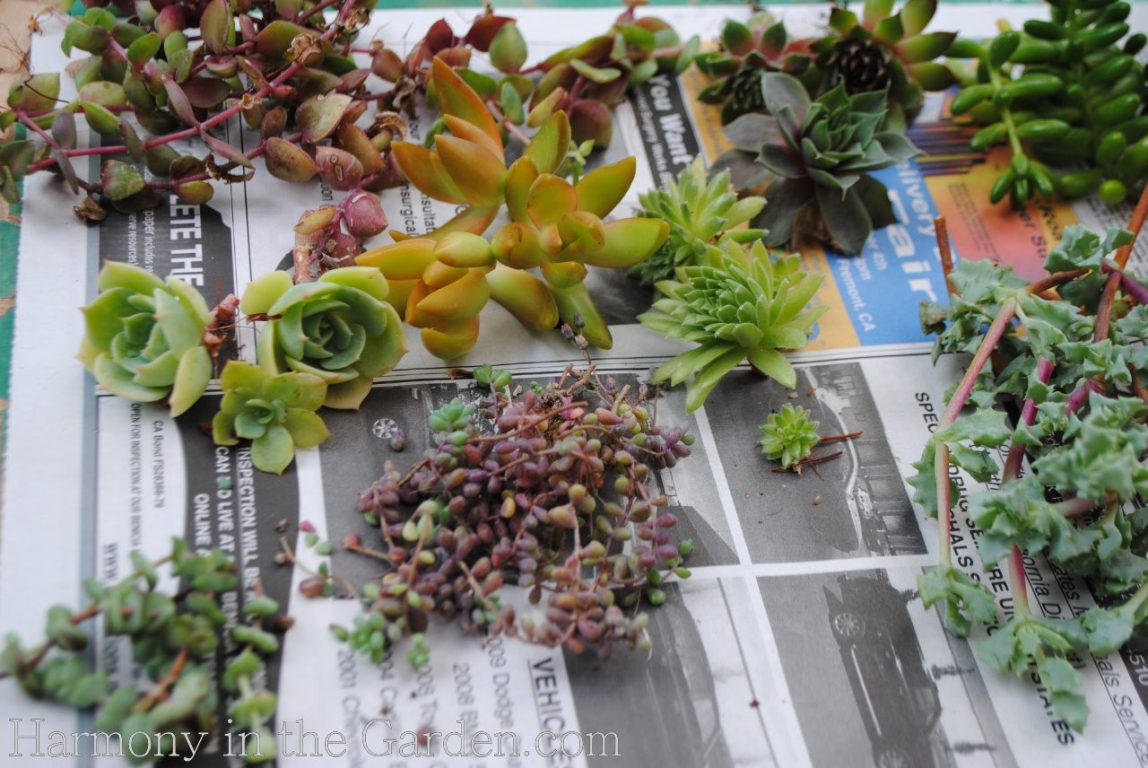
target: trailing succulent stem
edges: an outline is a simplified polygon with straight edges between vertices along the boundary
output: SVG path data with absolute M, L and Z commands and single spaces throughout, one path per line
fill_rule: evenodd
M 178 755 L 201 743 L 204 732 L 233 731 L 258 735 L 244 755 L 245 762 L 258 765 L 274 759 L 276 741 L 267 724 L 273 718 L 277 704 L 275 693 L 256 686 L 256 681 L 266 678 L 265 662 L 280 649 L 278 635 L 291 624 L 280 612 L 279 603 L 265 594 L 257 583 L 254 596 L 241 589 L 237 563 L 219 549 L 193 555 L 185 540 L 174 539 L 170 554 L 151 562 L 135 550 L 131 554 L 132 574 L 110 586 L 91 579 L 84 585 L 91 602 L 79 612 L 58 604 L 47 611 L 43 642 L 27 648 L 14 633 L 6 636 L 0 656 L 0 669 L 29 695 L 79 709 L 94 710 L 93 731 L 119 734 L 125 743 L 134 734 L 146 734 L 159 753 Z M 122 638 L 131 652 L 131 662 L 145 672 L 138 683 L 116 683 L 104 671 L 90 672 L 88 658 L 93 637 Z M 176 594 L 159 589 L 159 571 L 169 565 L 172 578 L 182 586 Z M 123 753 L 133 764 L 151 763 L 155 752 L 131 750 Z M 239 609 L 238 617 L 228 617 L 222 606 L 228 602 Z M 236 651 L 225 651 L 220 642 L 225 634 Z M 227 723 L 221 722 L 220 711 L 227 711 Z M 221 709 L 221 691 L 227 697 Z
M 1075 689 L 1081 681 L 1066 656 L 1074 652 L 1109 653 L 1145 630 L 1144 583 L 1148 573 L 1148 514 L 1131 506 L 1148 491 L 1148 407 L 1140 374 L 1148 363 L 1148 305 L 1142 283 L 1124 270 L 1134 235 L 1115 229 L 1104 239 L 1080 227 L 1070 227 L 1046 260 L 1047 277 L 1030 284 L 988 261 L 961 262 L 950 276 L 953 293 L 949 308 L 922 307 L 928 330 L 937 333 L 936 352 L 964 352 L 974 354 L 911 478 L 915 500 L 938 520 L 940 566 L 920 578 L 919 589 L 927 607 L 939 602 L 946 627 L 959 634 L 968 634 L 975 625 L 997 622 L 996 602 L 986 589 L 952 564 L 950 534 L 955 491 L 949 468 L 951 463 L 981 484 L 1000 477 L 999 489 L 975 491 L 967 498 L 969 517 L 982 532 L 977 541 L 981 559 L 987 566 L 1007 557 L 1015 613 L 979 647 L 989 665 L 1023 675 L 1033 666 L 1051 693 L 1053 709 L 1076 730 L 1084 729 L 1088 706 Z M 1116 598 L 1073 619 L 1050 620 L 1028 612 L 1025 558 L 1043 556 L 1060 569 L 1088 579 L 1095 594 Z M 1138 231 L 1148 210 L 1147 193 L 1133 218 L 1133 229 Z M 1012 404 L 1020 410 L 1014 427 L 998 406 Z M 1003 464 L 997 462 L 995 450 L 1009 445 Z M 1030 472 L 1021 474 L 1026 457 Z
M 980 128 L 969 143 L 973 151 L 985 151 L 1004 143 L 1011 155 L 1011 164 L 997 177 L 989 197 L 994 204 L 1008 196 L 1015 207 L 1036 196 L 1073 198 L 1096 192 L 1105 203 L 1114 204 L 1138 195 L 1148 177 L 1148 116 L 1144 111 L 1145 67 L 1135 56 L 1148 42 L 1145 32 L 1132 33 L 1127 20 L 1132 7 L 1122 0 L 1085 3 L 1074 0 L 1050 2 L 1050 20 L 1029 19 L 1021 30 L 1004 29 L 984 45 L 962 43 L 979 62 L 975 74 L 950 103 L 953 115 L 969 115 Z
M 429 450 L 405 473 L 388 462 L 384 475 L 361 494 L 359 508 L 369 529 L 346 537 L 344 547 L 372 560 L 382 573 L 359 589 L 365 610 L 350 626 L 332 627 L 336 637 L 377 661 L 407 637 L 415 641 L 413 663 L 426 663 L 417 641 L 435 615 L 455 620 L 469 633 L 483 636 L 507 633 L 529 642 L 607 657 L 617 645 L 649 647 L 645 606 L 659 606 L 669 598 L 668 584 L 690 576 L 683 563 L 693 548 L 691 540 L 674 541 L 672 533 L 677 520 L 652 482 L 654 473 L 688 455 L 693 438 L 680 429 L 656 426 L 648 400 L 650 392 L 570 368 L 554 381 L 523 387 L 512 382 L 509 374 L 485 366 L 474 371 L 479 397 L 457 398 L 432 412 L 428 424 Z M 530 607 L 517 610 L 502 595 L 508 582 L 528 591 Z

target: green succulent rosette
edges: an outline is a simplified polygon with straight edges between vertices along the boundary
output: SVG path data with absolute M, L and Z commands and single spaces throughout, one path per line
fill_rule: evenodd
M 173 276 L 163 280 L 139 267 L 109 261 L 98 275 L 98 296 L 83 309 L 86 331 L 78 356 L 100 385 L 113 394 L 138 402 L 157 402 L 166 399 L 175 417 L 182 414 L 200 398 L 211 379 L 213 366 L 210 355 L 202 342 L 202 335 L 209 318 L 209 310 L 204 299 L 193 287 Z
M 803 272 L 799 256 L 771 257 L 759 240 L 748 252 L 730 240 L 723 248 L 711 247 L 708 264 L 680 267 L 676 271 L 677 279 L 658 282 L 657 289 L 665 296 L 654 303 L 653 310 L 638 316 L 641 324 L 669 338 L 698 343 L 697 347 L 675 357 L 654 371 L 653 383 L 667 382 L 675 386 L 693 377 L 687 387 L 686 408 L 691 412 L 700 407 L 721 378 L 746 358 L 757 371 L 792 389 L 797 374 L 782 352 L 805 347 L 815 321 L 828 309 L 824 306 L 811 309 L 805 307 L 821 285 L 824 277 Z
M 290 371 L 311 374 L 323 380 L 327 386 L 324 405 L 331 408 L 357 409 L 370 390 L 373 379 L 390 371 L 406 351 L 401 320 L 387 301 L 388 285 L 380 270 L 370 267 L 344 267 L 327 272 L 316 281 L 294 285 L 288 273 L 279 271 L 266 274 L 251 282 L 241 300 L 240 309 L 249 316 L 263 316 L 268 321 L 258 339 L 257 350 L 260 365 L 271 375 Z
M 829 34 L 813 44 L 824 79 L 822 91 L 841 83 L 849 94 L 885 90 L 890 111 L 890 121 L 902 127 L 919 113 L 923 105 L 923 91 L 942 91 L 958 81 L 946 64 L 935 60 L 947 53 L 958 35 L 954 32 L 925 31 L 936 10 L 938 0 L 908 0 L 894 13 L 892 0 L 865 0 L 861 15 L 836 4 L 829 12 Z
M 224 393 L 220 408 L 212 420 L 213 439 L 217 445 L 233 446 L 241 439 L 252 440 L 252 461 L 257 468 L 263 471 L 281 474 L 292 461 L 296 448 L 312 448 L 326 440 L 330 434 L 325 424 L 315 411 L 322 406 L 327 394 L 327 385 L 323 379 L 312 374 L 291 372 L 271 375 L 261 367 L 247 362 L 232 360 L 224 368 L 220 380 Z
M 807 408 L 786 404 L 780 410 L 771 414 L 760 428 L 761 434 L 758 445 L 762 453 L 768 458 L 782 464 L 783 468 L 789 469 L 808 457 L 820 439 L 818 432 L 818 423 L 812 419 Z
M 739 200 L 732 185 L 729 171 L 718 172 L 708 181 L 704 158 L 698 156 L 676 179 L 669 179 L 663 188 L 655 188 L 638 196 L 643 216 L 665 220 L 669 225 L 669 235 L 659 248 L 646 259 L 630 268 L 627 274 L 650 286 L 659 280 L 672 278 L 676 267 L 704 263 L 709 245 L 728 237 L 739 243 L 750 243 L 763 237 L 765 231 L 741 226 L 758 215 L 766 202 L 760 196 L 749 196 Z
M 719 36 L 719 49 L 700 53 L 694 60 L 695 65 L 711 82 L 698 93 L 698 101 L 721 106 L 721 123 L 727 124 L 744 114 L 764 111 L 765 106 L 762 95 L 761 76 L 764 72 L 783 71 L 800 79 L 812 88 L 816 88 L 821 76 L 814 66 L 814 57 L 810 47 L 812 40 L 791 38 L 783 22 L 776 19 L 768 12 L 758 12 L 745 21 L 725 20 Z

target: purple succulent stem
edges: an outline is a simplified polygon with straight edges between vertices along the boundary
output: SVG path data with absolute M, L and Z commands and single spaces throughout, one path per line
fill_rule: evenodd
M 1023 552 L 1015 543 L 1010 554 L 1009 567 L 1010 586 L 1014 599 L 1015 611 L 1027 616 L 1029 610 L 1026 576 L 1024 571 Z M 1026 452 L 1024 446 L 1014 442 L 1009 449 L 1002 474 L 1003 482 L 1019 479 L 1021 472 L 1021 465 Z M 1035 375 L 1042 384 L 1047 384 L 1051 377 L 1054 366 L 1049 359 L 1042 357 L 1037 360 Z M 1031 398 L 1027 398 L 1022 408 L 1021 421 L 1027 426 L 1034 424 L 1036 413 L 1036 402 Z
M 1024 555 L 1020 548 L 1014 544 L 1009 559 L 1009 574 L 1010 586 L 1014 601 L 1015 613 L 1022 615 L 1029 615 L 1029 603 L 1027 591 L 1027 583 L 1024 568 Z
M 1001 306 L 996 317 L 985 334 L 970 364 L 952 396 L 940 422 L 941 428 L 955 422 L 968 400 L 980 375 L 997 345 L 1007 330 L 1016 312 L 1017 303 L 1015 298 L 1010 297 Z M 951 539 L 952 505 L 949 480 L 949 451 L 942 441 L 937 441 L 935 448 L 935 477 L 938 500 L 939 552 L 942 563 L 951 563 Z
M 1013 443 L 1010 447 L 1001 477 L 1006 480 L 1019 478 L 1021 473 L 1021 465 L 1025 452 L 1023 445 Z M 1041 384 L 1047 384 L 1053 371 L 1053 363 L 1045 357 L 1037 359 L 1036 370 L 1036 375 Z M 1030 398 L 1024 402 L 1021 413 L 1021 421 L 1027 426 L 1031 426 L 1035 422 L 1036 408 L 1036 402 Z
M 1102 271 L 1107 274 L 1119 273 L 1120 277 L 1120 286 L 1123 291 L 1134 299 L 1140 304 L 1148 305 L 1148 288 L 1142 285 L 1120 268 L 1108 261 L 1101 262 Z
M 1082 515 L 1095 509 L 1098 503 L 1090 499 L 1078 497 L 1057 502 L 1054 506 L 1064 517 L 1074 517 Z
M 17 118 L 29 129 L 38 135 L 51 147 L 56 150 L 61 149 L 53 137 L 42 128 L 23 110 L 17 110 Z
M 947 565 L 951 563 L 951 533 L 952 511 L 951 486 L 948 475 L 949 471 L 949 451 L 947 445 L 942 441 L 938 440 L 935 444 L 934 471 L 938 500 L 938 521 L 939 551 L 940 561 Z
M 301 24 L 317 13 L 321 13 L 326 9 L 336 4 L 339 0 L 322 0 L 309 9 L 296 16 L 295 22 Z
M 497 122 L 519 141 L 524 145 L 529 144 L 531 139 L 522 129 L 507 118 L 496 104 L 492 100 L 487 100 L 486 105 L 488 109 Z
M 1088 379 L 1078 386 L 1076 390 L 1071 394 L 1066 402 L 1066 413 L 1073 413 L 1085 404 L 1090 393 L 1095 392 L 1101 395 L 1104 391 L 1103 387 L 1094 379 Z
M 975 382 L 989 360 L 993 351 L 1007 330 L 1015 314 L 1017 305 L 1015 298 L 1009 298 L 1002 305 L 984 337 L 962 379 L 950 400 L 942 419 L 944 425 L 955 421 L 964 407 L 975 386 Z

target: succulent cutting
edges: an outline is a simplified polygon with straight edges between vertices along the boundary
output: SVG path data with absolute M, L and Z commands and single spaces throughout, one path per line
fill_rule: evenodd
M 213 439 L 217 445 L 233 446 L 241 439 L 252 440 L 252 462 L 260 470 L 280 475 L 293 459 L 296 448 L 313 448 L 331 436 L 322 420 L 315 412 L 324 402 L 327 392 L 326 381 L 309 373 L 290 372 L 270 376 L 259 366 L 231 359 L 224 368 L 219 381 L 225 395 L 212 422 Z
M 249 764 L 263 764 L 276 758 L 276 742 L 271 722 L 277 707 L 276 694 L 264 688 L 267 660 L 279 650 L 279 636 L 290 624 L 275 600 L 264 594 L 257 583 L 249 594 L 240 584 L 240 564 L 219 548 L 194 554 L 185 539 L 174 539 L 170 553 L 152 562 L 137 551 L 130 552 L 132 574 L 109 585 L 90 578 L 84 585 L 89 604 L 79 611 L 64 605 L 51 606 L 46 615 L 43 642 L 28 648 L 14 634 L 6 636 L 0 655 L 0 677 L 11 677 L 27 695 L 77 709 L 95 711 L 91 730 L 137 740 L 136 748 L 119 750 L 133 764 L 152 764 L 158 755 L 191 760 L 207 735 L 227 739 L 234 731 L 252 735 L 249 748 L 235 754 Z M 123 640 L 133 663 L 146 673 L 136 682 L 115 685 L 107 671 L 89 672 L 89 657 L 96 639 Z M 172 583 L 182 585 L 177 593 L 160 587 L 161 569 L 168 564 Z M 227 599 L 239 615 L 228 617 L 224 607 Z M 226 657 L 223 652 L 226 643 L 234 648 Z M 148 749 L 139 748 L 146 736 Z M 221 706 L 221 692 L 229 702 Z
M 808 309 L 807 304 L 819 288 L 824 278 L 802 271 L 800 256 L 772 257 L 760 241 L 747 250 L 732 242 L 708 250 L 706 264 L 677 268 L 675 280 L 660 281 L 656 286 L 663 297 L 656 300 L 651 311 L 638 316 L 641 324 L 668 337 L 698 344 L 695 348 L 678 355 L 656 369 L 652 381 L 677 385 L 688 381 L 686 407 L 691 412 L 700 407 L 723 376 L 747 359 L 753 369 L 791 389 L 796 384 L 796 373 L 782 352 L 804 348 L 819 317 L 828 309 L 824 306 Z
M 422 328 L 423 341 L 429 352 L 445 359 L 457 358 L 475 345 L 479 330 L 478 314 L 489 297 L 502 304 L 526 326 L 538 330 L 552 329 L 559 318 L 571 325 L 580 324 L 585 338 L 596 347 L 609 348 L 613 340 L 584 283 L 588 267 L 625 268 L 640 262 L 656 250 L 668 235 L 665 221 L 640 217 L 602 221 L 619 204 L 632 182 L 636 167 L 633 157 L 591 171 L 573 184 L 557 175 L 571 141 L 570 124 L 564 111 L 553 112 L 525 146 L 522 156 L 507 167 L 505 147 L 496 122 L 478 94 L 440 58 L 433 63 L 432 79 L 448 132 L 434 136 L 434 150 L 407 141 L 394 144 L 395 159 L 413 184 L 431 197 L 465 207 L 453 219 L 431 233 L 367 251 L 356 262 L 377 268 L 400 287 L 395 303 L 410 324 Z M 505 204 L 510 220 L 488 239 L 481 237 Z M 527 271 L 538 268 L 542 280 Z
M 771 460 L 779 462 L 784 469 L 791 469 L 810 456 L 814 448 L 820 440 L 818 433 L 818 422 L 813 420 L 808 409 L 786 403 L 780 409 L 772 413 L 760 427 L 761 435 L 758 446 L 762 454 Z
M 1053 711 L 1078 732 L 1085 728 L 1089 705 L 1077 689 L 1082 681 L 1069 656 L 1074 653 L 1109 654 L 1144 635 L 1147 566 L 1144 509 L 1136 506 L 1148 487 L 1143 458 L 1148 448 L 1148 411 L 1142 374 L 1148 362 L 1143 341 L 1148 335 L 1148 289 L 1125 269 L 1133 236 L 1115 229 L 1104 238 L 1082 227 L 1069 227 L 1044 262 L 1049 275 L 1031 283 L 988 261 L 962 261 L 951 274 L 953 296 L 948 308 L 926 305 L 922 311 L 927 330 L 937 334 L 935 353 L 974 353 L 909 481 L 927 514 L 938 516 L 940 564 L 918 580 L 925 606 L 939 605 L 946 627 L 964 636 L 978 625 L 997 625 L 977 648 L 982 659 L 994 668 L 1027 677 L 1034 668 L 1047 690 Z M 966 495 L 969 518 L 982 532 L 975 541 L 985 568 L 1007 560 L 1012 614 L 999 619 L 996 598 L 953 557 L 952 508 L 962 493 L 949 470 L 953 465 L 982 486 Z M 1053 567 L 1087 579 L 1102 604 L 1071 618 L 1049 618 L 1029 611 L 1027 558 L 1045 557 Z M 1005 407 L 1017 407 L 1020 418 L 1010 424 Z M 1148 206 L 1148 196 L 1139 211 L 1137 229 Z M 1002 463 L 997 450 L 1009 446 Z
M 893 14 L 893 0 L 866 0 L 860 17 L 843 6 L 833 5 L 829 19 L 831 33 L 812 44 L 823 79 L 821 93 L 841 83 L 849 95 L 878 91 L 886 91 L 889 110 L 885 128 L 898 126 L 900 130 L 919 113 L 923 105 L 923 91 L 941 91 L 954 84 L 957 78 L 946 65 L 935 60 L 948 52 L 957 36 L 954 32 L 925 32 L 936 11 L 937 0 L 908 0 Z
M 607 658 L 616 646 L 649 648 L 646 607 L 665 603 L 668 584 L 690 576 L 683 563 L 694 547 L 690 539 L 674 540 L 677 518 L 654 483 L 656 472 L 689 455 L 693 437 L 676 427 L 665 428 L 655 424 L 649 391 L 596 376 L 592 370 L 568 369 L 555 380 L 526 387 L 513 385 L 508 374 L 485 367 L 473 373 L 486 393 L 476 399 L 455 399 L 432 411 L 428 420 L 430 447 L 425 457 L 403 473 L 389 461 L 384 475 L 360 495 L 359 507 L 368 528 L 346 536 L 342 546 L 384 565 L 380 575 L 358 589 L 365 611 L 349 626 L 333 626 L 336 637 L 376 662 L 406 638 L 417 641 L 435 615 L 453 619 L 467 632 L 483 637 L 505 633 L 529 642 Z M 528 591 L 531 608 L 517 609 L 503 598 L 503 586 L 512 583 Z M 412 662 L 426 659 L 416 641 Z M 340 582 L 331 574 L 325 580 L 333 593 Z
M 700 47 L 700 39 L 694 36 L 684 44 L 674 29 L 664 21 L 655 17 L 635 18 L 635 9 L 642 3 L 637 0 L 626 0 L 627 9 L 606 33 L 554 53 L 538 64 L 536 69 L 543 73 L 531 95 L 529 105 L 534 116 L 556 108 L 567 113 L 575 143 L 591 141 L 598 147 L 606 147 L 612 139 L 613 122 L 608 108 L 622 101 L 629 88 L 641 85 L 659 73 L 679 74 L 689 66 Z
M 704 158 L 698 157 L 677 178 L 668 180 L 664 188 L 651 189 L 639 196 L 643 216 L 664 220 L 669 226 L 668 237 L 657 250 L 644 260 L 630 268 L 629 273 L 645 285 L 673 277 L 676 267 L 703 263 L 709 245 L 717 243 L 728 237 L 742 244 L 751 243 L 765 235 L 763 230 L 742 226 L 760 214 L 766 202 L 761 196 L 746 196 L 739 199 L 731 184 L 729 171 L 718 172 L 708 179 Z
M 263 319 L 266 325 L 258 340 L 259 365 L 271 375 L 292 371 L 309 374 L 326 383 L 324 403 L 327 407 L 357 409 L 370 390 L 373 379 L 391 370 L 406 351 L 401 322 L 394 310 L 387 302 L 388 284 L 377 270 L 366 267 L 345 267 L 324 273 L 316 282 L 295 284 L 286 272 L 278 271 L 268 273 L 251 282 L 241 297 L 240 308 L 245 314 Z
M 767 71 L 781 71 L 807 81 L 811 87 L 817 87 L 821 76 L 815 71 L 810 40 L 791 40 L 783 22 L 776 20 L 767 12 L 754 13 L 745 23 L 730 19 L 724 23 L 718 41 L 720 49 L 697 54 L 693 63 L 712 81 L 697 95 L 700 101 L 721 106 L 721 120 L 724 125 L 744 114 L 765 111 L 761 88 L 761 75 Z
M 896 221 L 885 186 L 868 174 L 918 154 L 915 146 L 901 133 L 882 129 L 887 111 L 885 90 L 848 95 L 842 83 L 813 101 L 800 81 L 783 73 L 763 74 L 763 94 L 769 115 L 747 114 L 727 126 L 726 133 L 735 147 L 717 163 L 758 165 L 742 186 L 766 183 L 766 207 L 754 224 L 768 230 L 764 241 L 771 246 L 799 245 L 804 240 L 821 241 L 849 254 L 859 254 L 872 230 Z
M 1021 30 L 1008 29 L 971 50 L 978 60 L 975 78 L 970 78 L 950 103 L 952 115 L 970 115 L 979 129 L 971 138 L 970 149 L 984 153 L 1001 144 L 1007 148 L 1009 162 L 997 176 L 989 195 L 994 204 L 1007 198 L 1017 207 L 1036 197 L 1076 197 L 1096 193 L 1103 202 L 1113 205 L 1138 196 L 1148 178 L 1148 114 L 1144 110 L 1145 67 L 1136 57 L 1148 41 L 1144 31 L 1132 32 L 1127 20 L 1132 6 L 1119 0 L 1083 3 L 1058 0 L 1049 4 L 1049 19 L 1030 19 Z
M 209 320 L 209 308 L 197 290 L 173 276 L 163 280 L 138 267 L 110 261 L 102 269 L 97 280 L 98 296 L 83 309 L 86 332 L 78 357 L 100 385 L 113 394 L 138 402 L 166 401 L 175 416 L 183 413 L 198 401 L 212 377 L 213 363 L 204 341 L 204 333 Z

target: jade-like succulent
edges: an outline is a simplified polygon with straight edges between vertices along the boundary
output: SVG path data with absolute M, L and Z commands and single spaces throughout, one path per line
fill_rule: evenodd
M 803 272 L 799 256 L 772 258 L 759 240 L 748 251 L 729 240 L 721 248 L 710 247 L 707 264 L 677 268 L 677 279 L 658 282 L 657 289 L 665 296 L 654 303 L 653 310 L 639 316 L 640 323 L 670 338 L 696 343 L 700 346 L 676 356 L 654 371 L 653 382 L 677 385 L 690 378 L 686 401 L 687 411 L 696 411 L 724 375 L 747 358 L 752 368 L 791 389 L 796 383 L 796 373 L 781 351 L 803 348 L 817 319 L 828 309 L 824 306 L 806 310 L 806 305 L 820 287 L 824 277 Z
M 239 439 L 252 440 L 252 463 L 262 471 L 281 474 L 291 462 L 296 448 L 306 449 L 317 446 L 331 435 L 316 411 L 322 405 L 327 394 L 327 385 L 323 379 L 312 374 L 292 372 L 270 375 L 260 366 L 232 359 L 224 368 L 219 382 L 225 393 L 220 408 L 212 420 L 213 439 L 217 445 L 236 445 Z
M 679 75 L 688 67 L 700 46 L 700 39 L 696 35 L 683 45 L 674 28 L 658 17 L 635 18 L 636 2 L 627 2 L 627 7 L 607 32 L 556 52 L 538 64 L 537 68 L 544 73 L 537 83 L 530 101 L 531 110 L 550 105 L 568 114 L 574 140 L 578 143 L 593 141 L 596 147 L 607 147 L 612 137 L 612 120 L 609 108 L 623 100 L 628 89 L 647 82 L 660 71 Z
M 740 200 L 731 185 L 729 171 L 719 172 L 707 182 L 705 161 L 700 155 L 674 180 L 669 180 L 664 188 L 655 188 L 639 196 L 643 215 L 663 220 L 669 224 L 669 237 L 649 258 L 631 268 L 628 273 L 646 284 L 653 284 L 660 280 L 672 278 L 676 267 L 703 263 L 709 245 L 728 237 L 739 243 L 750 243 L 764 236 L 763 230 L 739 226 L 759 215 L 766 201 L 761 196 L 748 196 Z
M 808 409 L 786 403 L 781 409 L 770 414 L 766 421 L 760 428 L 762 436 L 758 443 L 761 452 L 768 458 L 778 462 L 786 469 L 790 469 L 809 456 L 814 446 L 819 442 L 818 423 L 812 419 Z
M 811 103 L 805 88 L 797 79 L 778 72 L 763 75 L 763 93 L 770 115 L 744 115 L 726 128 L 736 148 L 731 153 L 745 159 L 755 154 L 755 162 L 764 170 L 760 180 L 773 179 L 765 190 L 766 205 L 762 215 L 754 223 L 769 230 L 764 240 L 769 246 L 797 245 L 806 234 L 849 254 L 859 253 L 872 230 L 896 221 L 885 186 L 868 174 L 918 154 L 917 148 L 900 132 L 881 130 L 886 113 L 886 92 L 875 91 L 848 96 L 840 84 Z
M 209 310 L 203 298 L 193 287 L 173 276 L 163 280 L 138 267 L 109 261 L 98 275 L 99 294 L 84 310 L 86 333 L 78 357 L 103 387 L 114 394 L 138 402 L 154 402 L 166 399 L 175 417 L 182 414 L 200 398 L 212 376 L 212 359 L 201 338 L 209 318 Z
M 761 76 L 765 71 L 782 71 L 808 81 L 815 88 L 821 76 L 814 67 L 809 40 L 791 40 L 784 24 L 765 11 L 753 15 L 745 22 L 726 20 L 719 37 L 720 49 L 699 54 L 694 60 L 695 66 L 712 81 L 697 94 L 700 101 L 721 106 L 721 122 L 727 124 L 743 114 L 764 111 L 765 105 L 762 97 Z
M 634 16 L 638 2 L 630 2 L 606 32 L 556 52 L 536 64 L 526 66 L 530 51 L 515 19 L 495 14 L 489 3 L 465 33 L 457 36 L 445 18 L 433 23 L 423 39 L 409 46 L 406 60 L 375 42 L 372 68 L 375 74 L 396 84 L 379 98 L 382 104 L 414 115 L 420 91 L 434 101 L 433 60 L 437 58 L 460 71 L 471 87 L 498 109 L 509 124 L 536 127 L 555 110 L 567 113 L 576 143 L 589 142 L 602 149 L 611 141 L 613 124 L 610 107 L 623 100 L 628 89 L 640 85 L 660 72 L 680 74 L 689 64 L 701 43 L 697 36 L 682 44 L 673 28 L 661 18 Z M 488 66 L 470 68 L 475 50 L 489 55 L 483 58 L 502 75 L 490 76 Z
M 331 408 L 357 409 L 370 390 L 373 379 L 390 371 L 406 351 L 400 318 L 387 302 L 388 284 L 376 268 L 344 267 L 326 272 L 317 281 L 294 285 L 289 274 L 281 271 L 271 272 L 251 281 L 239 304 L 244 314 L 268 321 L 258 339 L 257 351 L 260 365 L 271 375 L 291 371 L 314 374 L 327 384 L 324 405 Z
M 552 329 L 560 318 L 571 325 L 581 323 L 583 336 L 592 344 L 609 349 L 613 339 L 583 282 L 589 266 L 625 268 L 644 260 L 664 242 L 669 225 L 658 219 L 634 218 L 602 221 L 619 204 L 633 180 L 636 164 L 632 157 L 587 173 L 574 185 L 556 174 L 571 144 L 570 123 L 564 111 L 549 116 L 509 169 L 499 128 L 481 98 L 441 59 L 434 60 L 431 77 L 447 131 L 434 137 L 434 150 L 406 141 L 394 144 L 395 160 L 413 184 L 429 196 L 464 207 L 459 214 L 434 232 L 371 250 L 359 256 L 356 263 L 378 268 L 396 288 L 390 300 L 410 324 L 423 328 L 423 340 L 429 352 L 446 360 L 460 356 L 475 344 L 479 329 L 478 313 L 490 297 L 499 302 L 526 326 L 538 330 Z M 510 220 L 487 240 L 481 237 L 505 203 Z M 527 270 L 539 269 L 541 280 Z
M 923 32 L 935 13 L 937 0 L 909 0 L 895 13 L 891 13 L 894 0 L 866 0 L 861 17 L 842 6 L 834 5 L 829 16 L 830 34 L 814 43 L 813 50 L 819 54 L 818 67 L 823 75 L 822 91 L 842 83 L 849 95 L 886 89 L 891 122 L 903 128 L 906 120 L 915 117 L 923 105 L 923 91 L 940 91 L 954 84 L 957 79 L 946 65 L 933 61 L 947 52 L 957 36 L 952 32 Z

